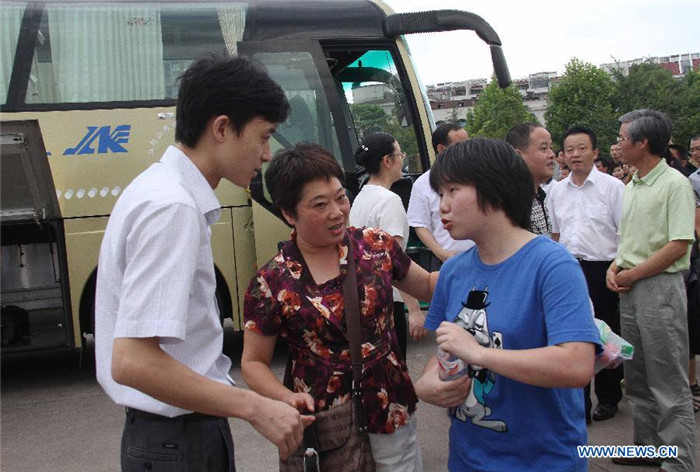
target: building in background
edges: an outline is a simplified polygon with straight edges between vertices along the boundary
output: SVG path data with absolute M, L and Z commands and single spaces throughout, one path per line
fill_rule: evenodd
M 436 123 L 447 122 L 455 122 L 463 126 L 466 124 L 467 111 L 475 106 L 479 96 L 488 83 L 487 79 L 472 79 L 459 82 L 447 82 L 427 86 L 426 90 Z M 549 91 L 558 83 L 560 76 L 555 72 L 539 72 L 530 75 L 526 78 L 514 79 L 513 82 L 518 88 L 528 109 L 537 117 L 541 124 L 546 125 L 544 116 L 547 106 Z M 615 68 L 621 68 L 626 76 L 629 72 L 629 68 L 633 65 L 649 62 L 657 64 L 673 73 L 674 77 L 680 78 L 690 71 L 700 70 L 700 52 L 653 57 L 647 57 L 624 61 L 602 64 L 599 67 L 609 73 Z
M 700 53 L 689 53 L 666 56 L 648 57 L 639 58 L 631 60 L 602 64 L 599 66 L 609 73 L 614 69 L 618 68 L 622 69 L 624 75 L 628 75 L 630 67 L 634 65 L 649 62 L 657 64 L 673 73 L 674 77 L 680 78 L 690 71 L 700 70 Z

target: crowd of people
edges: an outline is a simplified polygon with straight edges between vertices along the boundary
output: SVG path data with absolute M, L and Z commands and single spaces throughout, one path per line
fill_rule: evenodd
M 210 55 L 195 61 L 183 76 L 177 104 L 176 143 L 123 192 L 109 220 L 100 255 L 96 308 L 96 367 L 99 382 L 115 402 L 127 408 L 122 444 L 122 471 L 167 465 L 168 470 L 234 471 L 233 444 L 227 417 L 245 419 L 279 449 L 281 471 L 302 470 L 311 449 L 318 414 L 349 404 L 372 451 L 360 470 L 422 471 L 415 416 L 419 400 L 447 408 L 451 419 L 448 470 L 588 470 L 576 447 L 587 443 L 586 422 L 612 419 L 623 396 L 621 380 L 634 418 L 634 442 L 643 446 L 677 445 L 677 458 L 616 458 L 616 463 L 654 465 L 666 471 L 694 471 L 696 437 L 693 398 L 699 388 L 688 368 L 695 344 L 690 343 L 685 281 L 698 213 L 700 136 L 690 141 L 692 159 L 667 162 L 672 123 L 662 112 L 640 109 L 620 116 L 619 136 L 608 157 L 600 155 L 595 132 L 576 124 L 565 132 L 556 154 L 549 130 L 536 123 L 515 125 L 502 140 L 471 137 L 459 125 L 440 125 L 431 136 L 437 160 L 414 184 L 407 211 L 389 187 L 401 177 L 405 155 L 394 137 L 383 132 L 366 135 L 355 153 L 355 160 L 370 176 L 351 206 L 340 166 L 327 149 L 302 142 L 271 157 L 268 139 L 290 111 L 283 90 L 247 59 Z M 291 237 L 250 282 L 244 300 L 245 333 L 241 369 L 249 389 L 237 388 L 228 374 L 232 362 L 222 352 L 222 334 L 216 304 L 210 228 L 221 212 L 214 191 L 222 178 L 244 188 L 268 160 L 265 180 L 273 201 L 293 231 Z M 620 367 L 595 374 L 595 409 L 590 384 L 601 342 L 594 315 L 635 346 L 634 358 Z M 428 360 L 419 379 L 411 379 L 406 364 L 407 337 L 420 338 L 435 330 L 436 348 L 445 355 Z M 411 228 L 435 257 L 426 270 L 405 254 Z M 289 344 L 289 360 L 282 380 L 269 367 L 279 337 Z M 458 367 L 446 381 L 445 358 Z M 431 302 L 425 317 L 419 301 Z

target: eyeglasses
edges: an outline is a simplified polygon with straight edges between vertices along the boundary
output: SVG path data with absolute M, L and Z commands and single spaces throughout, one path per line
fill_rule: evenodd
M 401 152 L 397 153 L 393 153 L 392 156 L 396 156 L 397 155 L 403 160 L 405 160 L 406 156 L 406 153 L 404 152 Z
M 632 138 L 627 137 L 617 136 L 616 139 L 617 142 L 619 143 L 626 140 L 630 140 Z
M 700 151 L 700 147 L 690 147 L 689 150 L 691 152 Z

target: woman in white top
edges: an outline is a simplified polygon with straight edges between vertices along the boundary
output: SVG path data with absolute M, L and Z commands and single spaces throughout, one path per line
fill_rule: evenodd
M 390 190 L 391 185 L 402 177 L 403 162 L 406 156 L 392 135 L 385 133 L 373 133 L 366 136 L 354 154 L 356 163 L 364 167 L 370 177 L 355 199 L 349 214 L 350 227 L 377 227 L 392 235 L 402 248 L 406 250 L 409 234 L 409 227 L 405 209 L 399 196 Z M 423 327 L 425 318 L 416 299 L 394 288 L 394 326 L 400 348 L 405 360 L 408 334 L 404 303 L 408 309 L 408 330 L 413 338 L 417 340 L 425 336 L 426 331 Z

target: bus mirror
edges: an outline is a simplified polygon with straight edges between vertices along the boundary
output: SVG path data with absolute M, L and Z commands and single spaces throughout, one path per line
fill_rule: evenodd
M 507 87 L 511 82 L 509 72 L 501 46 L 501 41 L 494 29 L 482 18 L 475 14 L 459 10 L 437 10 L 433 11 L 391 14 L 384 19 L 383 26 L 384 32 L 387 37 L 395 37 L 399 35 L 459 30 L 473 30 L 485 42 L 491 46 L 492 59 L 500 87 Z
M 511 79 L 509 71 L 502 48 L 497 45 L 490 45 L 492 61 L 498 82 L 500 87 L 506 89 L 511 83 Z

